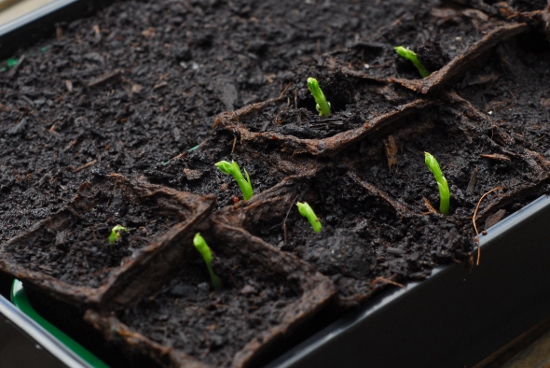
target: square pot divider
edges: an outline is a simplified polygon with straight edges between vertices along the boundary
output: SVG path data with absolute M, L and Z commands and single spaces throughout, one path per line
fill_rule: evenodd
M 224 220 L 236 227 L 241 227 L 276 247 L 297 257 L 310 264 L 334 282 L 338 290 L 333 307 L 333 317 L 362 304 L 388 285 L 402 282 L 401 275 L 394 269 L 405 266 L 398 262 L 385 270 L 379 265 L 375 255 L 383 250 L 390 241 L 386 237 L 379 244 L 373 240 L 383 236 L 374 231 L 380 228 L 383 222 L 396 217 L 411 223 L 419 222 L 420 216 L 415 215 L 404 205 L 380 190 L 367 190 L 354 179 L 354 174 L 349 172 L 343 174 L 328 167 L 324 167 L 314 174 L 290 176 L 271 188 L 253 197 L 250 201 L 237 203 L 224 209 Z M 314 233 L 309 222 L 298 214 L 296 202 L 309 202 L 324 227 L 320 233 Z M 369 211 L 370 217 L 382 219 L 377 221 L 369 219 L 369 226 L 366 225 L 367 218 L 362 218 L 363 211 Z M 323 188 L 317 184 L 325 179 L 331 184 Z M 418 278 L 424 278 L 430 271 L 422 270 L 418 274 Z M 335 201 L 329 199 L 335 197 L 339 192 L 340 198 Z M 372 274 L 384 275 L 376 279 Z M 357 223 L 353 222 L 359 217 L 363 219 Z M 447 219 L 439 219 L 443 224 Z
M 138 293 L 141 288 L 163 282 L 165 277 L 169 277 L 171 254 L 182 239 L 192 238 L 195 226 L 206 218 L 214 206 L 215 198 L 208 196 L 203 197 L 129 179 L 119 174 L 112 174 L 81 185 L 78 194 L 65 206 L 53 215 L 37 223 L 26 232 L 12 239 L 3 245 L 0 255 L 0 269 L 34 287 L 48 295 L 70 304 L 82 305 L 101 301 L 105 293 L 116 293 L 120 299 L 130 298 L 132 293 Z M 112 229 L 117 223 L 125 226 L 129 232 L 123 232 L 118 240 L 111 245 L 108 239 Z M 163 269 L 152 274 L 145 268 L 145 264 L 163 262 Z
M 99 309 L 89 309 L 84 318 L 103 333 L 107 339 L 120 343 L 131 354 L 145 354 L 166 367 L 245 367 L 261 365 L 281 353 L 293 339 L 296 327 L 307 328 L 312 319 L 331 299 L 335 292 L 332 282 L 308 264 L 288 253 L 282 252 L 241 228 L 228 224 L 225 214 L 215 213 L 209 226 L 204 222 L 201 233 L 214 253 L 212 264 L 213 271 L 222 279 L 224 286 L 223 290 L 213 291 L 209 275 L 203 260 L 190 239 L 180 246 L 181 269 L 174 278 L 168 281 L 161 287 L 153 289 L 130 302 L 131 306 L 119 307 L 115 301 L 105 299 Z
M 213 122 L 213 128 L 232 134 L 242 147 L 262 147 L 261 153 L 269 151 L 280 156 L 292 156 L 292 159 L 302 159 L 310 155 L 320 157 L 334 156 L 338 152 L 374 134 L 380 135 L 404 124 L 415 114 L 431 107 L 440 105 L 440 101 L 432 101 L 419 97 L 410 91 L 390 84 L 380 86 L 381 81 L 373 81 L 352 75 L 346 75 L 340 72 L 323 70 L 327 75 L 328 82 L 336 93 L 332 100 L 335 104 L 335 111 L 328 117 L 321 117 L 315 110 L 315 102 L 307 90 L 296 87 L 296 101 L 294 105 L 284 104 L 285 91 L 280 97 L 245 106 L 237 110 L 218 114 Z M 377 113 L 361 114 L 366 103 L 377 102 Z M 354 90 L 356 95 L 351 96 L 350 90 Z M 343 97 L 338 101 L 339 91 Z M 302 77 L 305 83 L 306 75 Z

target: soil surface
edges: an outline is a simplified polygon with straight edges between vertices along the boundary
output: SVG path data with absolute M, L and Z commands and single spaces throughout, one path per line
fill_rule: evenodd
M 16 238 L 3 248 L 5 263 L 13 260 L 29 270 L 42 272 L 70 285 L 85 286 L 97 289 L 104 283 L 113 270 L 119 268 L 136 251 L 152 243 L 177 222 L 185 220 L 179 211 L 168 210 L 154 199 L 139 196 L 130 185 L 118 183 L 117 177 L 112 178 L 96 178 L 92 184 L 85 184 L 74 201 L 47 221 L 40 223 L 37 229 L 31 230 L 30 235 Z M 118 231 L 119 237 L 113 244 L 108 239 L 115 225 L 123 225 L 127 231 Z
M 85 182 L 112 172 L 199 195 L 214 194 L 217 198 L 217 213 L 234 226 L 241 227 L 275 247 L 303 259 L 336 283 L 340 307 L 357 306 L 384 286 L 425 278 L 436 265 L 460 262 L 473 267 L 476 257 L 474 236 L 548 191 L 550 163 L 549 115 L 550 52 L 547 2 L 510 0 L 502 2 L 480 0 L 434 1 L 262 1 L 157 1 L 118 1 L 95 16 L 59 26 L 56 37 L 16 54 L 19 64 L 0 73 L 0 244 L 4 244 L 67 205 Z M 204 286 L 208 278 L 197 262 L 152 299 L 146 299 L 135 309 L 118 312 L 125 322 L 143 315 L 143 323 L 159 323 L 161 327 L 142 327 L 152 340 L 170 345 L 182 330 L 168 324 L 189 319 L 198 331 L 208 331 L 212 324 L 230 330 L 231 321 L 195 318 L 199 310 L 215 311 L 218 303 L 242 311 L 253 305 L 254 296 L 243 297 L 242 288 L 235 285 L 213 299 Z M 71 225 L 71 235 L 61 242 L 52 234 L 43 238 L 60 244 L 47 253 L 40 247 L 18 247 L 16 261 L 32 269 L 56 275 L 79 275 L 99 246 L 89 239 L 102 238 L 110 226 L 119 222 L 109 211 L 97 211 Z M 146 225 L 149 235 L 177 221 L 131 207 L 128 213 L 135 229 L 112 250 L 103 249 L 101 262 L 116 266 L 130 251 L 148 242 L 134 230 Z M 203 356 L 212 365 L 228 366 L 235 350 L 226 350 L 224 342 L 234 338 L 217 332 L 176 347 Z M 451 190 L 450 215 L 440 215 L 437 185 L 424 163 L 425 150 L 437 157 Z M 213 166 L 219 160 L 235 161 L 250 174 L 255 196 L 245 203 L 236 182 Z M 319 116 L 305 82 L 308 76 L 317 78 L 334 112 L 327 118 Z M 397 56 L 393 47 L 400 45 L 414 49 L 432 75 L 422 80 L 412 64 Z M 297 212 L 296 201 L 310 202 L 324 228 L 314 235 L 308 222 Z M 89 245 L 89 254 L 58 253 L 65 243 Z M 276 289 L 265 288 L 266 316 Z M 45 258 L 64 262 L 51 264 L 43 269 Z M 229 265 L 220 268 L 239 279 Z M 199 307 L 173 309 L 173 303 Z M 187 290 L 184 296 L 173 295 L 177 288 Z M 82 283 L 93 287 L 99 280 Z
M 230 366 L 236 353 L 248 343 L 261 336 L 263 332 L 279 325 L 284 319 L 287 306 L 298 300 L 302 293 L 300 286 L 297 282 L 289 282 L 286 277 L 282 277 L 266 270 L 265 265 L 244 261 L 238 257 L 225 257 L 219 250 L 216 254 L 217 263 L 213 265 L 216 274 L 225 281 L 223 290 L 214 292 L 211 285 L 211 281 L 203 261 L 200 256 L 161 290 L 144 300 L 134 308 L 126 308 L 118 312 L 120 320 L 133 329 L 162 345 L 173 346 L 185 354 L 198 358 L 214 367 L 226 367 Z

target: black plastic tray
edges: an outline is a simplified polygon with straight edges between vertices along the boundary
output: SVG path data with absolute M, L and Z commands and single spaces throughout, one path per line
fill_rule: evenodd
M 24 48 L 41 39 L 53 33 L 57 23 L 66 23 L 83 17 L 92 14 L 106 5 L 111 3 L 115 0 L 56 0 L 3 25 L 0 26 L 0 61 L 9 58 L 17 49 Z
M 436 268 L 428 279 L 420 283 L 409 283 L 406 288 L 390 291 L 374 299 L 360 310 L 339 320 L 268 365 L 269 368 L 344 367 L 470 367 L 481 361 L 501 347 L 550 316 L 550 197 L 545 195 L 499 223 L 479 237 L 481 248 L 480 264 L 469 271 L 462 265 Z
M 437 268 L 426 281 L 406 285 L 406 289 L 394 289 L 380 295 L 359 310 L 337 321 L 268 365 L 267 368 L 346 367 L 471 367 L 524 332 L 550 316 L 550 209 L 550 197 L 543 196 L 493 227 L 479 239 L 482 246 L 480 266 L 467 271 L 462 264 Z M 93 13 L 114 0 L 58 0 L 0 28 L 0 60 L 8 58 L 19 48 L 23 48 L 53 32 L 57 22 L 68 22 Z M 30 322 L 8 313 L 1 321 L 13 320 L 6 325 Z M 29 350 L 36 350 L 31 343 Z M 1 336 L 5 328 L 0 326 Z

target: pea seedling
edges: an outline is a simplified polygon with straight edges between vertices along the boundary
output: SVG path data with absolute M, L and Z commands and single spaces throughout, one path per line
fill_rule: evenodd
M 309 204 L 306 202 L 300 203 L 302 202 L 297 202 L 297 205 L 299 212 L 302 216 L 307 218 L 313 228 L 314 232 L 318 233 L 322 230 L 322 225 L 318 218 Z
M 214 273 L 211 266 L 211 262 L 213 257 L 212 252 L 205 240 L 198 232 L 194 238 L 193 243 L 196 248 L 202 256 L 205 262 L 211 278 L 212 283 L 215 289 L 219 291 L 223 287 L 221 279 Z
M 395 49 L 399 55 L 411 61 L 415 66 L 416 67 L 423 78 L 428 76 L 431 74 L 430 73 L 419 60 L 416 53 L 409 49 L 402 46 L 396 46 Z
M 121 236 L 120 233 L 121 231 L 128 232 L 128 230 L 127 228 L 122 226 L 123 225 L 117 225 L 113 227 L 111 232 L 108 238 L 108 240 L 111 245 L 115 243 Z
M 217 168 L 225 174 L 229 174 L 233 176 L 240 188 L 243 194 L 244 201 L 250 199 L 253 195 L 253 189 L 251 183 L 250 177 L 246 170 L 244 170 L 246 175 L 246 181 L 241 172 L 239 165 L 234 161 L 230 163 L 226 161 L 221 161 L 215 164 Z
M 450 201 L 450 192 L 447 180 L 443 175 L 438 162 L 437 161 L 434 156 L 427 152 L 425 152 L 425 162 L 427 166 L 434 176 L 438 186 L 440 194 L 440 212 L 445 215 L 447 215 L 449 211 Z
M 307 80 L 308 88 L 314 98 L 316 102 L 316 108 L 320 116 L 328 117 L 331 113 L 331 107 L 330 102 L 327 101 L 324 94 L 315 78 L 309 77 Z

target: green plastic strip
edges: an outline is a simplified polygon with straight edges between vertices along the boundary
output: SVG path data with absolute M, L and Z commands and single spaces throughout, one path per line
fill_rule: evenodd
M 9 59 L 8 58 L 7 63 L 8 68 L 12 68 L 16 66 L 18 64 L 19 60 L 17 59 Z
M 197 145 L 189 149 L 188 150 L 187 152 L 191 152 L 197 149 L 200 145 Z M 171 159 L 167 161 L 162 163 L 164 166 L 168 165 L 171 161 Z
M 63 332 L 54 326 L 37 313 L 31 305 L 26 294 L 22 283 L 18 280 L 14 280 L 11 291 L 11 300 L 20 310 L 46 330 L 69 349 L 94 368 L 110 368 L 106 364 Z

